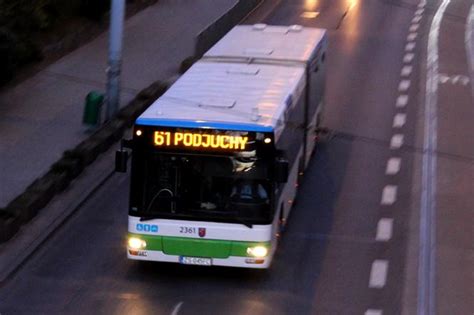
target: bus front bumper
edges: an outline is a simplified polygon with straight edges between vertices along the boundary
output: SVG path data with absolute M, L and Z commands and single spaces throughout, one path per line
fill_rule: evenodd
M 128 259 L 135 260 L 149 261 L 166 262 L 193 265 L 216 266 L 237 267 L 259 269 L 265 269 L 269 268 L 271 261 L 271 257 L 257 258 L 231 256 L 227 258 L 217 258 L 195 257 L 189 257 L 174 255 L 170 255 L 166 254 L 161 251 L 145 250 L 139 250 L 127 248 L 127 255 Z

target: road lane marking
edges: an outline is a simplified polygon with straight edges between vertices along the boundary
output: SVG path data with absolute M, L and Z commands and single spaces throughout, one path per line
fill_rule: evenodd
M 424 8 L 419 8 L 421 9 L 417 9 L 415 12 L 415 15 L 421 16 L 424 12 Z
M 412 18 L 412 23 L 419 23 L 421 21 L 422 17 L 423 16 L 414 16 L 413 20 Z
M 400 81 L 398 89 L 400 92 L 404 92 L 408 90 L 411 84 L 411 81 L 406 79 Z
M 363 314 L 366 315 L 383 315 L 383 314 L 382 310 L 374 309 L 369 309 Z
M 410 33 L 409 33 L 407 37 L 407 41 L 411 41 L 409 42 L 415 41 L 416 37 L 417 39 L 418 33 L 416 32 L 412 32 Z
M 386 260 L 375 260 L 372 264 L 372 266 L 370 274 L 369 284 L 369 288 L 382 288 L 385 286 L 386 282 L 388 267 L 388 261 Z
M 412 72 L 413 67 L 408 65 L 407 65 L 403 67 L 401 71 L 401 76 L 405 76 L 405 77 L 409 76 Z
M 406 106 L 408 104 L 409 96 L 407 95 L 401 94 L 403 95 L 399 95 L 396 102 L 396 107 L 398 108 L 402 108 Z
M 306 11 L 304 12 L 299 16 L 303 18 L 313 19 L 317 17 L 320 13 L 321 12 L 313 11 Z
M 182 301 L 180 302 L 174 307 L 172 312 L 171 315 L 178 315 L 179 312 L 184 302 Z
M 382 193 L 381 204 L 382 205 L 390 205 L 394 204 L 397 198 L 397 189 L 398 187 L 394 185 L 388 185 L 386 186 L 385 186 Z
M 416 32 L 418 30 L 419 26 L 419 24 L 417 23 L 413 24 L 412 24 L 409 29 L 410 32 Z
M 388 160 L 386 168 L 386 174 L 389 175 L 393 175 L 397 174 L 400 170 L 401 164 L 401 158 L 400 158 L 393 157 Z
M 393 123 L 393 127 L 395 128 L 399 128 L 403 127 L 406 122 L 406 114 L 402 113 L 397 113 L 394 117 Z
M 449 75 L 442 73 L 440 73 L 438 74 L 439 82 L 443 84 L 447 83 L 455 85 L 458 84 L 465 86 L 469 84 L 470 80 L 468 76 L 464 75 L 460 74 L 462 75 L 457 74 L 455 75 Z
M 401 76 L 409 76 L 412 72 L 413 67 L 409 65 L 405 65 L 402 69 L 401 74 Z
M 404 137 L 402 134 L 396 134 L 392 136 L 390 144 L 390 148 L 393 149 L 397 149 L 401 147 L 403 145 Z
M 413 61 L 415 55 L 413 54 L 415 53 L 406 53 L 404 56 L 403 61 L 406 63 L 411 63 L 409 62 Z
M 436 294 L 435 290 L 436 286 L 435 280 L 436 262 L 435 260 L 436 254 L 436 181 L 437 177 L 436 173 L 437 155 L 436 157 L 437 145 L 437 126 L 438 122 L 437 113 L 438 91 L 438 69 L 439 65 L 438 44 L 441 21 L 448 5 L 451 0 L 444 0 L 436 11 L 431 24 L 428 37 L 427 58 L 427 76 L 426 91 L 424 111 L 424 134 L 422 164 L 421 191 L 419 241 L 418 282 L 418 295 L 417 315 L 434 314 L 436 311 Z
M 411 42 L 407 43 L 405 47 L 405 51 L 410 52 L 408 51 L 413 51 L 416 46 L 416 43 L 414 42 Z
M 393 226 L 393 219 L 391 218 L 381 218 L 378 223 L 377 226 L 376 241 L 385 242 L 390 240 L 392 236 Z
M 467 18 L 466 25 L 465 39 L 467 54 L 467 59 L 469 67 L 469 71 L 471 79 L 471 85 L 472 93 L 474 93 L 474 40 L 473 42 L 474 36 L 474 32 L 473 34 L 474 26 L 474 3 L 471 7 L 470 11 Z

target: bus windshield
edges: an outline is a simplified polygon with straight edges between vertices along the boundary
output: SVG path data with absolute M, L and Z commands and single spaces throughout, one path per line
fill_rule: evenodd
M 140 200 L 141 205 L 133 215 L 154 218 L 185 219 L 208 221 L 235 222 L 250 224 L 269 224 L 272 218 L 270 201 L 271 185 L 269 179 L 269 162 L 261 158 L 256 157 L 192 154 L 155 152 L 151 154 L 146 154 L 140 162 L 139 172 L 142 176 L 134 176 L 135 180 L 140 180 L 143 186 L 132 181 L 132 189 L 139 189 L 131 195 Z

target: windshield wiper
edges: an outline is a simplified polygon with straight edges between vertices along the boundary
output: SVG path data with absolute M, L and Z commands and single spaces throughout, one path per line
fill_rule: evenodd
M 160 216 L 154 215 L 148 215 L 150 216 L 146 216 L 140 217 L 139 221 L 141 222 L 146 221 L 152 220 L 154 219 L 161 218 Z

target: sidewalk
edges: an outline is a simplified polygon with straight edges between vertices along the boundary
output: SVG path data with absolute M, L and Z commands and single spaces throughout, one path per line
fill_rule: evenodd
M 101 35 L 93 41 L 68 55 L 16 86 L 2 92 L 0 98 L 0 208 L 5 206 L 28 186 L 36 178 L 44 174 L 55 161 L 59 159 L 64 151 L 73 147 L 88 136 L 87 129 L 81 124 L 85 97 L 90 90 L 105 91 L 108 38 L 108 33 Z M 176 74 L 180 63 L 183 59 L 193 54 L 195 35 L 229 9 L 238 0 L 160 0 L 159 2 L 127 20 L 124 29 L 121 106 L 123 106 L 137 94 L 139 90 L 158 80 L 164 80 Z

